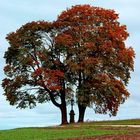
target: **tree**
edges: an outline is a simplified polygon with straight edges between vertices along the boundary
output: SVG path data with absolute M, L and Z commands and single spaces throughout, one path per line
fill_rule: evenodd
M 4 71 L 7 77 L 3 80 L 2 85 L 4 89 L 4 94 L 11 105 L 15 105 L 20 108 L 30 107 L 31 108 L 35 107 L 37 103 L 42 103 L 50 101 L 57 107 L 60 109 L 62 118 L 62 124 L 67 124 L 67 108 L 66 106 L 69 102 L 70 97 L 72 96 L 73 88 L 76 88 L 76 97 L 79 110 L 79 118 L 78 122 L 83 122 L 86 108 L 94 106 L 95 112 L 104 114 L 108 113 L 111 115 L 116 115 L 119 105 L 123 103 L 129 97 L 129 93 L 126 88 L 130 77 L 130 72 L 133 71 L 134 50 L 130 47 L 126 47 L 125 42 L 128 36 L 125 25 L 121 25 L 118 21 L 118 16 L 114 11 L 88 5 L 77 5 L 64 11 L 58 16 L 57 20 L 51 23 L 46 21 L 40 21 L 28 23 L 24 25 L 15 32 L 13 32 L 7 35 L 7 39 L 9 42 L 10 46 L 5 53 L 6 65 Z
M 3 81 L 2 85 L 4 89 L 5 93 L 4 94 L 11 105 L 15 105 L 19 108 L 24 108 L 28 107 L 32 108 L 36 106 L 36 103 L 42 103 L 50 101 L 57 107 L 61 110 L 62 118 L 62 124 L 67 124 L 67 114 L 66 101 L 71 94 L 71 90 L 70 85 L 66 77 L 66 67 L 63 62 L 63 54 L 56 50 L 55 47 L 54 37 L 56 34 L 55 28 L 52 28 L 52 23 L 44 21 L 40 21 L 34 22 L 34 21 L 24 25 L 19 29 L 15 32 L 8 34 L 6 38 L 9 42 L 10 46 L 6 52 L 4 57 L 6 60 L 6 66 L 4 67 L 4 71 L 7 77 Z
M 71 76 L 74 80 L 77 90 L 76 94 L 79 111 L 79 118 L 78 122 L 83 122 L 85 112 L 86 108 L 94 105 L 94 109 L 96 113 L 100 113 L 104 114 L 108 113 L 111 115 L 116 115 L 119 106 L 129 97 L 129 93 L 126 88 L 126 84 L 127 85 L 130 78 L 130 71 L 133 71 L 133 66 L 134 52 L 132 48 L 125 45 L 125 41 L 129 35 L 126 30 L 126 25 L 121 25 L 118 21 L 118 14 L 116 14 L 114 10 L 110 10 L 98 7 L 94 7 L 89 5 L 76 5 L 71 8 L 64 11 L 58 16 L 58 18 L 54 24 L 58 31 L 58 33 L 55 39 L 58 49 L 62 49 L 67 54 L 66 61 L 67 65 L 71 72 Z

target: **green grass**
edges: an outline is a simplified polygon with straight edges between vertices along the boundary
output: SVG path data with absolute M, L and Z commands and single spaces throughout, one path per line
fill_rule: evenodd
M 109 130 L 102 130 L 95 128 L 84 128 L 79 127 L 81 128 L 64 129 L 49 129 L 33 128 L 13 129 L 15 130 L 1 131 L 0 134 L 0 140 L 49 140 L 66 138 L 83 137 L 93 136 L 109 134 L 124 133 L 128 132 L 127 131 L 127 130 Z
M 91 122 L 95 125 L 140 125 L 140 119 L 131 119 L 127 120 L 120 120 L 106 121 L 99 121 Z
M 35 128 L 21 128 L 9 130 L 1 130 L 0 133 L 0 140 L 54 140 L 70 138 L 79 137 L 87 137 L 112 134 L 122 134 L 135 132 L 139 131 L 140 133 L 140 129 L 124 127 L 120 127 L 102 126 L 100 125 L 117 124 L 140 124 L 140 120 L 126 120 L 122 121 L 111 121 L 93 122 L 81 124 L 70 125 L 54 127 Z

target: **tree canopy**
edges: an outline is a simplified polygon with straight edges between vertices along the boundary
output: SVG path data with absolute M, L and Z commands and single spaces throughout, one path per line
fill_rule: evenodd
M 42 103 L 50 101 L 61 110 L 62 118 L 62 124 L 67 123 L 67 108 L 66 106 L 73 93 L 73 88 L 76 87 L 76 98 L 79 110 L 79 122 L 83 121 L 86 107 L 94 106 L 95 112 L 104 114 L 108 113 L 111 115 L 116 115 L 119 105 L 123 103 L 129 97 L 129 93 L 126 88 L 127 85 L 130 78 L 130 72 L 133 71 L 134 60 L 134 50 L 130 47 L 126 47 L 125 41 L 129 35 L 125 25 L 121 25 L 118 20 L 118 14 L 116 14 L 114 10 L 110 10 L 98 7 L 87 5 L 76 5 L 62 12 L 58 17 L 56 21 L 52 22 L 43 21 L 31 22 L 24 25 L 16 31 L 8 34 L 6 38 L 10 45 L 4 56 L 6 63 L 4 70 L 6 77 L 3 81 L 2 85 L 5 92 L 4 94 L 11 105 L 15 105 L 20 108 L 35 107 L 37 103 Z
M 15 32 L 10 33 L 7 37 L 7 39 L 9 42 L 10 46 L 6 52 L 4 57 L 6 60 L 7 65 L 4 68 L 5 73 L 8 78 L 4 78 L 2 85 L 5 91 L 4 95 L 6 96 L 9 101 L 11 105 L 15 105 L 20 108 L 32 107 L 36 106 L 36 103 L 43 103 L 47 101 L 51 101 L 54 105 L 60 108 L 62 112 L 62 123 L 67 123 L 66 103 L 65 98 L 69 99 L 68 98 L 70 95 L 70 85 L 68 81 L 65 77 L 66 71 L 63 61 L 62 56 L 55 48 L 54 36 L 56 35 L 56 31 L 52 27 L 52 23 L 44 21 L 39 21 L 35 22 L 28 23 L 24 25 L 19 29 Z
M 95 112 L 100 113 L 106 113 L 110 112 L 110 115 L 116 115 L 119 105 L 124 102 L 129 95 L 129 93 L 125 87 L 127 85 L 130 78 L 130 71 L 133 71 L 133 66 L 134 52 L 132 47 L 126 47 L 124 40 L 125 41 L 129 35 L 126 29 L 126 25 L 121 25 L 118 20 L 118 14 L 116 14 L 114 10 L 110 10 L 98 7 L 94 7 L 89 5 L 78 5 L 64 11 L 59 15 L 57 20 L 55 24 L 60 30 L 59 34 L 57 37 L 56 41 L 60 46 L 65 48 L 66 54 L 70 54 L 66 61 L 69 66 L 74 74 L 72 77 L 76 79 L 77 87 L 77 100 L 80 105 L 85 106 L 90 106 L 94 105 Z

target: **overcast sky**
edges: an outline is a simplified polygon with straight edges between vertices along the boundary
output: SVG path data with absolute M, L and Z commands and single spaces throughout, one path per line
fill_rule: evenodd
M 120 106 L 119 111 L 116 117 L 109 118 L 107 115 L 98 115 L 94 113 L 92 109 L 88 109 L 86 113 L 85 120 L 96 120 L 115 119 L 140 118 L 140 59 L 140 46 L 139 48 L 140 40 L 140 33 L 139 35 L 140 29 L 140 0 L 58 0 L 22 0 L 5 0 L 1 1 L 0 8 L 0 50 L 0 83 L 1 85 L 1 80 L 5 77 L 3 73 L 3 69 L 5 62 L 3 58 L 4 53 L 7 49 L 9 45 L 5 39 L 6 35 L 10 32 L 14 31 L 24 24 L 30 21 L 43 20 L 47 20 L 52 21 L 56 19 L 57 15 L 67 8 L 77 4 L 90 4 L 94 6 L 98 6 L 110 9 L 114 9 L 118 13 L 120 17 L 119 21 L 123 24 L 127 25 L 128 32 L 130 33 L 130 36 L 126 42 L 127 46 L 132 46 L 136 52 L 135 65 L 135 71 L 131 74 L 131 78 L 129 84 L 127 88 L 131 94 L 128 100 L 124 104 Z M 2 87 L 0 85 L 0 129 L 6 129 L 18 127 L 33 126 L 43 126 L 59 124 L 60 122 L 60 113 L 57 108 L 50 104 L 46 104 L 38 105 L 35 109 L 29 110 L 30 109 L 21 110 L 9 105 L 4 96 L 2 95 L 3 91 Z M 76 117 L 77 119 L 77 114 Z

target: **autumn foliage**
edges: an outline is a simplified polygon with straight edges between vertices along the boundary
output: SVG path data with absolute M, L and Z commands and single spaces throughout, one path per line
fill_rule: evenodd
M 81 109 L 81 105 L 83 109 L 94 105 L 95 112 L 105 114 L 109 112 L 110 115 L 116 115 L 119 105 L 125 101 L 129 95 L 129 94 L 125 87 L 127 84 L 130 77 L 130 71 L 133 71 L 133 64 L 134 52 L 131 47 L 127 48 L 124 42 L 129 35 L 126 30 L 126 26 L 121 24 L 117 21 L 118 15 L 113 10 L 109 10 L 97 7 L 93 7 L 89 5 L 77 5 L 68 10 L 64 11 L 59 15 L 57 20 L 55 24 L 60 31 L 56 38 L 59 48 L 64 47 L 65 49 L 65 53 L 68 54 L 66 60 L 68 66 L 71 70 L 73 74 L 73 78 L 75 78 L 75 82 L 78 83 L 77 88 L 77 100 L 79 107 L 79 113 L 83 111 Z M 82 119 L 78 121 L 83 121 Z
M 10 46 L 5 53 L 6 65 L 4 69 L 7 78 L 4 79 L 2 85 L 5 92 L 4 94 L 11 105 L 15 105 L 20 108 L 31 107 L 31 108 L 35 106 L 37 102 L 40 103 L 50 101 L 61 110 L 62 118 L 62 123 L 67 123 L 67 110 L 66 105 L 72 95 L 73 87 L 76 87 L 75 95 L 79 110 L 79 122 L 83 121 L 86 108 L 93 106 L 96 113 L 100 113 L 104 114 L 108 113 L 111 115 L 116 115 L 119 106 L 130 96 L 125 86 L 127 85 L 130 78 L 130 73 L 133 69 L 134 50 L 130 47 L 126 47 L 124 40 L 125 41 L 129 35 L 127 32 L 125 25 L 121 25 L 118 21 L 118 14 L 116 14 L 114 10 L 110 10 L 98 7 L 94 7 L 89 5 L 76 5 L 62 12 L 58 17 L 56 21 L 52 22 L 40 21 L 28 23 L 23 26 L 15 32 L 8 34 L 6 39 L 9 41 Z
M 6 64 L 7 64 L 4 68 L 5 73 L 7 78 L 3 79 L 2 85 L 5 91 L 4 95 L 6 96 L 9 101 L 11 105 L 15 105 L 20 108 L 24 108 L 29 107 L 31 108 L 36 106 L 36 103 L 43 103 L 47 101 L 50 101 L 61 110 L 62 114 L 62 122 L 63 124 L 67 123 L 66 100 L 66 92 L 68 87 L 67 85 L 67 80 L 65 77 L 65 71 L 62 63 L 60 59 L 60 53 L 55 51 L 55 45 L 54 38 L 56 31 L 52 27 L 52 23 L 44 21 L 36 21 L 38 22 L 33 22 L 25 24 L 19 29 L 15 32 L 9 33 L 6 39 L 9 41 L 10 46 L 6 52 L 4 57 L 6 60 Z

